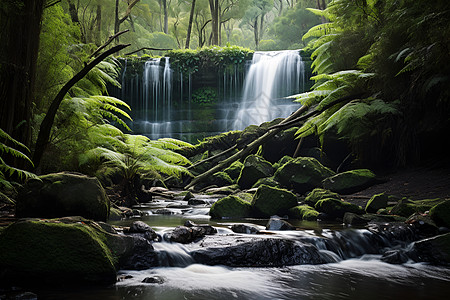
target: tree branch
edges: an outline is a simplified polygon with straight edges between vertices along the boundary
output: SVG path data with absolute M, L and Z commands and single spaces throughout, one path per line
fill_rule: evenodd
M 119 36 L 129 31 L 129 29 L 128 29 L 121 31 L 107 38 L 109 39 L 101 46 L 94 51 L 95 52 L 91 54 L 89 58 L 95 57 L 98 53 L 106 47 L 115 39 Z
M 141 48 L 137 50 L 124 54 L 127 55 L 131 55 L 140 51 L 145 50 L 163 51 L 165 51 L 174 50 L 172 49 L 166 49 L 156 48 L 145 47 Z

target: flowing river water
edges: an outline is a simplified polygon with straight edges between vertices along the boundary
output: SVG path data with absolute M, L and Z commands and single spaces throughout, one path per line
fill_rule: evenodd
M 162 236 L 189 220 L 199 224 L 207 223 L 217 228 L 218 233 L 212 237 L 220 240 L 229 237 L 236 239 L 248 237 L 250 234 L 235 234 L 229 229 L 232 224 L 243 223 L 257 227 L 271 237 L 296 240 L 307 239 L 320 249 L 322 254 L 328 257 L 329 263 L 310 265 L 297 265 L 281 267 L 240 267 L 212 266 L 196 263 L 190 252 L 199 248 L 199 242 L 184 245 L 165 241 L 153 243 L 160 262 L 160 267 L 139 271 L 123 270 L 119 272 L 120 281 L 113 286 L 77 289 L 70 290 L 54 288 L 38 291 L 39 299 L 225 299 L 395 299 L 446 299 L 450 291 L 450 268 L 411 262 L 400 264 L 389 264 L 380 260 L 381 254 L 374 252 L 370 232 L 364 228 L 349 228 L 339 224 L 293 221 L 296 230 L 284 231 L 264 231 L 267 220 L 255 219 L 231 220 L 210 220 L 208 214 L 210 205 L 189 206 L 186 201 L 160 199 L 151 203 L 137 207 L 143 214 L 126 220 L 112 222 L 113 225 L 127 226 L 137 219 L 150 225 Z M 320 241 L 328 239 L 335 242 L 332 251 L 324 250 Z M 395 243 L 385 242 L 393 248 L 410 247 L 410 242 Z M 196 196 L 212 204 L 218 198 L 211 196 Z M 149 277 L 156 279 L 154 283 L 143 283 L 144 279 Z

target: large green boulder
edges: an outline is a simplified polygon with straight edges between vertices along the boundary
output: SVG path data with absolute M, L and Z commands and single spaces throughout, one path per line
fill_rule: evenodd
M 261 185 L 265 185 L 275 187 L 279 187 L 279 183 L 272 178 L 274 177 L 267 177 L 259 179 L 258 180 L 252 187 L 253 188 L 257 188 L 261 186 Z
M 380 193 L 382 194 L 377 194 L 371 197 L 371 198 L 367 203 L 365 209 L 366 213 L 375 213 L 380 209 L 386 208 L 388 203 L 388 195 L 384 194 L 386 193 Z
M 66 284 L 79 283 L 109 284 L 116 282 L 116 266 L 118 265 L 120 256 L 128 252 L 133 247 L 133 238 L 110 234 L 96 223 L 78 217 L 48 220 L 36 219 L 23 219 L 7 227 L 0 236 L 0 281 L 27 283 L 27 282 L 40 283 L 62 283 Z
M 273 168 L 271 164 L 263 158 L 259 156 L 255 155 L 250 155 L 246 157 L 246 158 L 237 182 L 241 188 L 246 189 L 251 188 L 260 178 L 269 177 L 273 175 Z
M 323 186 L 324 188 L 340 194 L 349 194 L 357 192 L 362 190 L 376 183 L 377 183 L 376 176 L 373 172 L 367 169 L 358 169 L 340 173 L 330 177 L 323 180 Z
M 275 172 L 274 179 L 280 183 L 283 186 L 289 189 L 292 189 L 301 194 L 303 194 L 317 187 L 322 187 L 322 180 L 336 174 L 332 170 L 324 166 L 314 158 L 306 157 L 299 157 L 286 163 Z
M 315 206 L 316 203 L 320 200 L 330 198 L 338 200 L 342 199 L 341 198 L 338 194 L 325 189 L 320 188 L 316 188 L 310 192 L 305 198 L 305 203 L 311 206 Z
M 53 218 L 69 216 L 81 216 L 90 219 L 102 221 L 107 221 L 109 214 L 110 204 L 109 199 L 97 178 L 79 174 L 63 172 L 41 176 L 37 179 L 33 179 L 28 181 L 20 192 L 17 200 L 16 211 L 16 217 L 21 218 L 28 217 Z
M 209 213 L 211 217 L 215 219 L 226 218 L 239 218 L 246 217 L 250 216 L 251 206 L 250 202 L 246 201 L 241 198 L 234 195 L 231 195 L 218 200 L 212 205 Z
M 234 181 L 238 181 L 237 180 L 244 165 L 239 161 L 234 161 L 229 167 L 224 170 L 224 172 L 228 174 L 230 178 Z
M 443 226 L 449 228 L 450 228 L 450 200 L 446 200 L 434 206 L 430 209 L 430 215 L 433 221 L 439 226 Z
M 233 181 L 227 173 L 222 171 L 223 172 L 217 172 L 215 173 L 209 178 L 208 183 L 212 185 L 215 185 L 220 187 L 232 185 L 234 183 Z
M 292 193 L 287 190 L 268 186 L 262 184 L 257 190 L 254 196 L 251 204 L 254 211 L 257 215 L 265 217 L 269 217 L 273 215 L 281 214 L 285 214 L 289 208 L 296 206 L 298 204 L 296 196 Z
M 364 213 L 363 209 L 359 206 L 351 203 L 331 198 L 327 198 L 329 199 L 324 199 L 320 200 L 316 203 L 315 208 L 317 211 L 322 212 L 332 217 L 337 218 L 342 218 L 346 212 L 358 214 L 362 214 Z
M 296 219 L 311 221 L 316 221 L 319 214 L 319 212 L 317 211 L 312 207 L 308 205 L 299 205 L 301 206 L 296 206 L 288 210 L 288 214 L 289 218 Z

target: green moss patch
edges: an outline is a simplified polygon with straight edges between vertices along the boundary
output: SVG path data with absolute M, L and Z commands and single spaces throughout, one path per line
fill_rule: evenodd
M 252 201 L 252 206 L 255 213 L 260 216 L 269 217 L 273 215 L 280 214 L 285 214 L 289 208 L 296 207 L 298 203 L 295 195 L 287 190 L 263 185 L 258 188 L 255 194 Z
M 216 219 L 225 218 L 235 218 L 246 217 L 250 216 L 251 208 L 250 203 L 234 195 L 231 195 L 218 200 L 212 205 L 209 213 L 211 217 Z

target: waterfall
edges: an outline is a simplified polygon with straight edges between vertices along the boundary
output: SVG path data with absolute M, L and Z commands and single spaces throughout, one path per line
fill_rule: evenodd
M 272 120 L 279 117 L 286 117 L 298 107 L 298 104 L 293 104 L 291 100 L 284 99 L 282 98 L 302 91 L 304 87 L 304 66 L 298 50 L 286 50 L 282 51 L 255 52 L 252 62 L 245 79 L 244 84 L 241 104 L 236 116 L 234 124 L 234 129 L 241 130 L 250 125 L 258 125 L 264 122 Z

